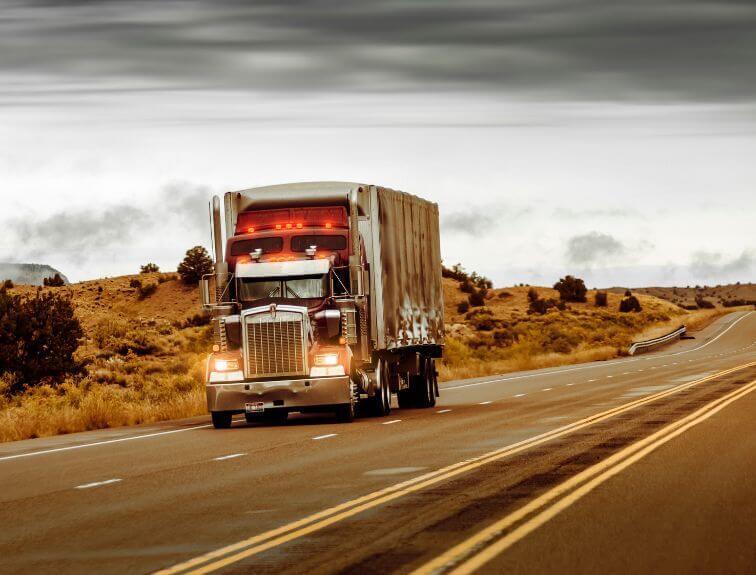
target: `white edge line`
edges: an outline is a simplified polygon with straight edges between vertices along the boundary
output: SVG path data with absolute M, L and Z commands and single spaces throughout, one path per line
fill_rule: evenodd
M 0 457 L 0 461 L 16 459 L 72 450 L 96 446 L 149 438 L 153 437 L 205 428 L 212 427 L 211 423 L 202 425 L 185 428 L 171 430 L 113 439 L 90 443 L 37 451 Z

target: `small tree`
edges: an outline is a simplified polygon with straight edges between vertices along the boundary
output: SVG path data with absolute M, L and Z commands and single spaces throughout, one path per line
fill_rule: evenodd
M 587 289 L 582 279 L 567 275 L 552 286 L 559 292 L 561 300 L 568 302 L 586 302 Z
M 595 302 L 596 307 L 607 307 L 608 303 L 608 293 L 601 291 L 597 291 L 594 296 Z
M 70 297 L 55 293 L 38 291 L 33 297 L 22 298 L 8 294 L 5 289 L 0 289 L 0 372 L 7 372 L 13 375 L 14 384 L 11 388 L 12 392 L 20 391 L 24 385 L 33 385 L 45 378 L 58 378 L 77 369 L 73 355 L 84 333 L 74 311 L 74 307 Z
M 623 298 L 621 302 L 620 301 L 619 311 L 624 313 L 631 312 L 640 312 L 642 308 L 638 299 L 634 295 L 630 295 L 630 296 Z
M 152 273 L 157 273 L 160 271 L 158 265 L 150 262 L 144 265 L 140 266 L 140 272 L 141 274 Z
M 66 284 L 65 282 L 59 273 L 55 273 L 54 276 L 45 278 L 43 280 L 43 285 L 47 287 L 60 287 Z
M 182 280 L 185 284 L 195 284 L 199 282 L 203 275 L 212 273 L 213 269 L 213 263 L 206 249 L 201 246 L 195 246 L 187 251 L 184 259 L 179 265 L 177 270 Z

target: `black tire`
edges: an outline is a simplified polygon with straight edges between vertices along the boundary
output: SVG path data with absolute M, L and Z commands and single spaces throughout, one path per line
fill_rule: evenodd
M 389 370 L 388 364 L 383 360 L 379 360 L 377 368 L 378 388 L 375 394 L 371 399 L 371 410 L 373 414 L 380 417 L 389 415 L 391 411 L 391 398 Z
M 421 373 L 417 376 L 413 376 L 412 381 L 415 385 L 414 394 L 416 401 L 416 406 L 422 408 L 429 408 L 435 406 L 436 402 L 435 383 L 435 367 L 432 358 L 423 358 L 421 365 Z
M 212 423 L 215 429 L 226 429 L 231 427 L 232 421 L 232 412 L 211 412 Z
M 337 422 L 342 423 L 350 423 L 354 420 L 355 416 L 355 407 L 354 402 L 349 402 L 351 403 L 341 405 L 336 408 L 335 414 Z

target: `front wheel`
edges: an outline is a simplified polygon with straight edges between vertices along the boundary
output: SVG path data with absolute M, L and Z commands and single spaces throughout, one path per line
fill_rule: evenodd
M 232 419 L 232 412 L 211 412 L 212 423 L 215 429 L 226 429 L 231 427 Z

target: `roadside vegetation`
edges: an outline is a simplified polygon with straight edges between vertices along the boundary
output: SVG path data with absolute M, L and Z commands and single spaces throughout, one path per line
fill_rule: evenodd
M 691 332 L 700 329 L 733 309 L 717 308 L 688 311 L 670 302 L 648 295 L 636 294 L 627 289 L 617 293 L 600 290 L 588 290 L 581 279 L 569 275 L 561 279 L 551 288 L 520 285 L 503 289 L 487 289 L 482 305 L 472 308 L 469 303 L 465 287 L 466 272 L 459 265 L 443 274 L 448 278 L 444 285 L 447 336 L 444 358 L 439 365 L 440 379 L 447 380 L 474 377 L 590 361 L 610 359 L 625 355 L 631 342 L 659 336 L 685 324 Z
M 147 273 L 141 275 L 95 281 L 54 288 L 36 288 L 24 286 L 0 290 L 0 325 L 15 333 L 13 341 L 4 331 L 1 341 L 5 344 L 0 350 L 0 442 L 191 416 L 204 413 L 204 359 L 211 344 L 211 332 L 206 318 L 197 312 L 196 289 L 182 285 L 175 274 Z M 27 350 L 23 355 L 14 359 L 13 350 Z

